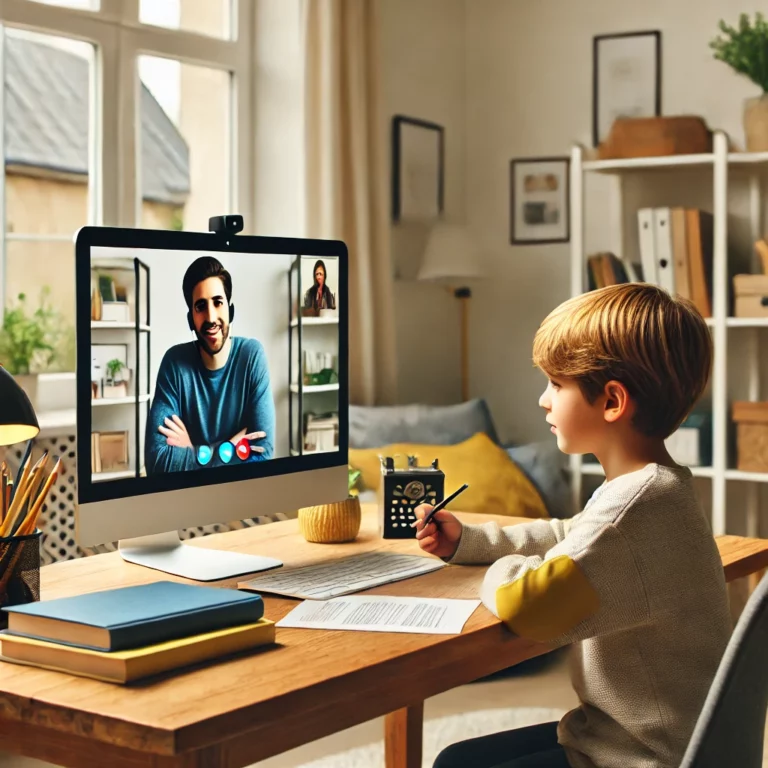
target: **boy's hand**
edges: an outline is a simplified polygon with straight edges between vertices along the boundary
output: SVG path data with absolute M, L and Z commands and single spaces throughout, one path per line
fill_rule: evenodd
M 417 529 L 416 538 L 421 549 L 430 554 L 443 558 L 451 558 L 457 550 L 462 531 L 462 523 L 451 513 L 444 509 L 437 512 L 434 518 L 424 528 L 423 519 L 434 507 L 430 505 L 422 504 L 414 510 L 417 519 L 416 524 Z

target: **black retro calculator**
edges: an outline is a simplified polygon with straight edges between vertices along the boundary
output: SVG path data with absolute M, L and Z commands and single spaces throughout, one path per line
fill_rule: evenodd
M 416 519 L 414 511 L 421 503 L 434 505 L 443 500 L 444 492 L 444 473 L 438 467 L 438 459 L 434 460 L 430 466 L 418 467 L 416 456 L 408 456 L 407 467 L 396 469 L 392 457 L 381 457 L 382 484 L 379 491 L 380 521 L 380 530 L 383 538 L 400 539 L 415 538 L 416 528 L 411 525 Z

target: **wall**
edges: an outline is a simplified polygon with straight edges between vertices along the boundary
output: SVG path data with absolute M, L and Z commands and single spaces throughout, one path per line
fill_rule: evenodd
M 429 120 L 445 127 L 445 218 L 461 222 L 465 216 L 465 124 L 466 120 L 465 55 L 465 13 L 463 0 L 378 0 L 383 108 L 382 119 L 386 121 L 385 136 L 391 136 L 391 118 L 397 114 Z M 415 281 L 429 230 L 424 226 L 397 223 L 391 227 L 392 260 L 396 278 L 395 289 L 396 346 L 398 361 L 398 399 L 400 403 L 415 402 L 448 403 L 460 400 L 459 339 L 459 307 L 453 297 L 440 286 L 420 283 Z
M 303 175 L 303 63 L 301 43 L 300 0 L 255 0 L 255 37 L 253 64 L 255 70 L 254 121 L 255 208 L 252 219 L 245 222 L 246 232 L 259 235 L 301 237 L 304 231 L 302 183 Z
M 466 193 L 468 218 L 483 247 L 492 278 L 476 288 L 471 326 L 473 393 L 487 396 L 502 438 L 523 442 L 547 437 L 547 427 L 536 404 L 545 379 L 530 363 L 532 337 L 544 316 L 569 295 L 569 245 L 511 246 L 509 242 L 509 164 L 510 158 L 568 154 L 573 141 L 591 144 L 592 74 L 592 37 L 597 34 L 650 29 L 662 30 L 662 113 L 703 115 L 711 128 L 722 128 L 742 144 L 741 116 L 744 98 L 755 93 L 755 87 L 712 58 L 708 43 L 716 34 L 720 17 L 735 23 L 739 11 L 727 0 L 683 0 L 674 4 L 653 0 L 642 5 L 623 0 L 590 0 L 586 3 L 551 0 L 528 3 L 505 0 L 466 0 Z M 596 248 L 605 236 L 604 219 L 608 200 L 605 183 L 597 180 L 587 221 L 587 247 Z M 711 184 L 711 177 L 703 175 L 702 184 Z M 431 5 L 427 1 L 417 3 L 422 9 Z

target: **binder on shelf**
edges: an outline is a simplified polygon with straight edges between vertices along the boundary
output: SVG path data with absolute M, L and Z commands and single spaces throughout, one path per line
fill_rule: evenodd
M 672 255 L 674 263 L 674 276 L 676 293 L 683 298 L 691 299 L 690 282 L 690 272 L 687 249 L 686 214 L 684 207 L 671 208 L 670 223 L 672 246 Z
M 654 212 L 652 208 L 640 208 L 637 213 L 638 218 L 639 240 L 641 263 L 645 282 L 659 285 L 659 280 L 656 255 L 654 227 Z
M 670 209 L 665 207 L 653 208 L 655 262 L 657 275 L 658 285 L 673 295 L 676 290 L 671 229 L 670 224 Z
M 690 273 L 690 297 L 703 317 L 707 318 L 712 317 L 711 298 L 713 258 L 713 217 L 710 213 L 696 209 L 686 209 L 687 250 Z

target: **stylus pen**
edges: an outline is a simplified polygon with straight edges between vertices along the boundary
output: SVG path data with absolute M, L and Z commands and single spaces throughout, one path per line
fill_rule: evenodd
M 423 520 L 423 528 L 434 518 L 435 514 L 443 509 L 460 494 L 470 486 L 465 483 L 452 494 L 437 504 L 427 515 Z

